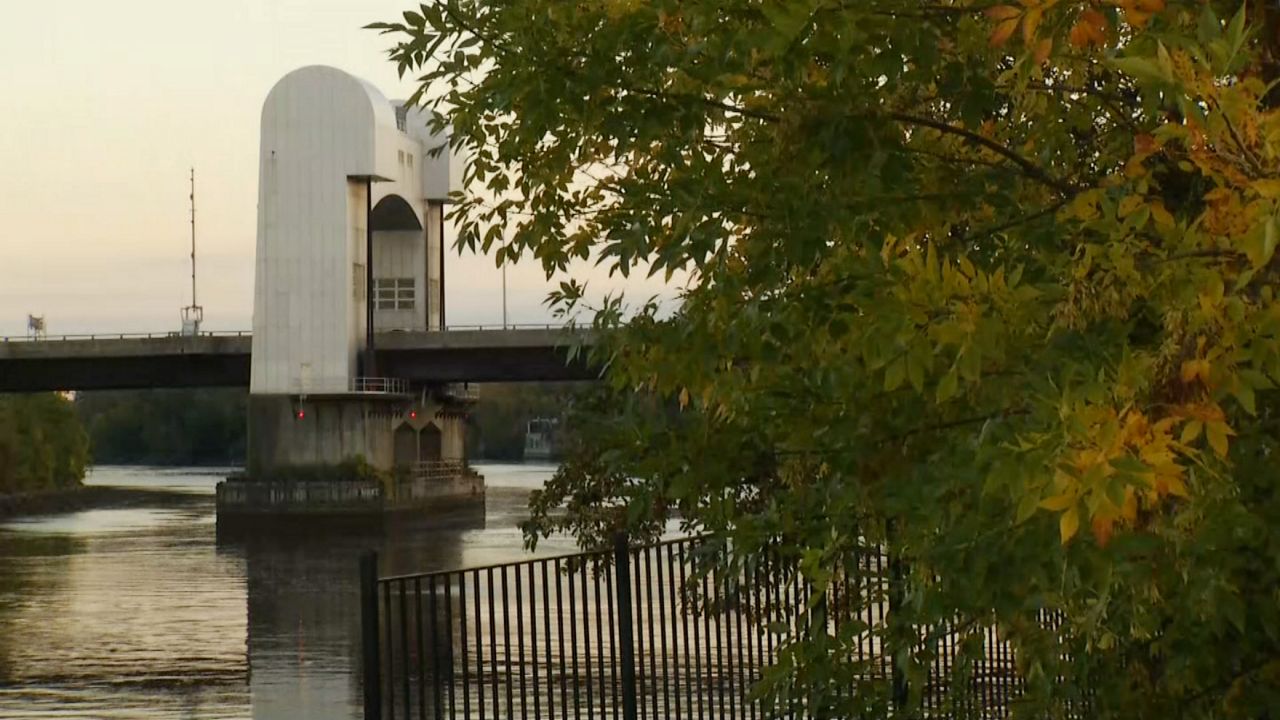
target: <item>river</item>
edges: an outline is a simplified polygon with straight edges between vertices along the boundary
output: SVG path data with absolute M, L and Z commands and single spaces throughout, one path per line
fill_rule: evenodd
M 517 523 L 526 515 L 526 495 L 549 479 L 554 467 L 543 465 L 480 465 L 488 487 L 484 511 L 454 512 L 376 532 L 286 530 L 273 526 L 233 538 L 217 536 L 212 492 L 227 470 L 120 467 L 96 467 L 85 483 L 157 491 L 127 506 L 0 522 L 0 718 L 177 718 L 348 719 L 360 716 L 358 555 L 370 547 L 381 552 L 383 574 L 487 564 L 525 556 Z M 572 551 L 571 540 L 543 542 L 538 554 Z

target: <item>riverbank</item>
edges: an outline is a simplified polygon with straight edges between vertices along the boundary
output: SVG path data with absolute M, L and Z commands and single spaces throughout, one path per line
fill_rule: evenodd
M 89 485 L 75 487 L 36 493 L 0 494 L 0 519 L 5 519 L 24 516 L 55 514 L 91 509 L 131 507 L 153 503 L 159 495 L 176 494 L 168 490 Z

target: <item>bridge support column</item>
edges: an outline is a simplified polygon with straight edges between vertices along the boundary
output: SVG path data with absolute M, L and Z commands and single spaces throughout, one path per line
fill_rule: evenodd
M 268 480 L 277 475 L 288 475 L 291 468 L 311 466 L 336 466 L 343 463 L 362 462 L 377 470 L 391 471 L 393 454 L 391 429 L 393 417 L 399 415 L 407 402 L 400 397 L 370 395 L 320 396 L 252 395 L 249 400 L 247 473 L 250 479 Z
M 304 517 L 366 515 L 425 509 L 446 502 L 484 502 L 483 478 L 469 469 L 465 457 L 466 403 L 446 395 L 423 394 L 417 398 L 408 392 L 364 392 L 318 395 L 250 395 L 247 469 L 244 476 L 230 478 L 218 485 L 217 502 L 219 522 L 245 516 L 283 515 Z

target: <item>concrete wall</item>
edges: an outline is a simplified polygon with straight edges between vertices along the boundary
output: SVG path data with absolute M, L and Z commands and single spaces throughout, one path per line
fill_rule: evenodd
M 462 460 L 466 458 L 465 445 L 465 435 L 466 429 L 465 416 L 460 414 L 442 412 L 436 416 L 436 423 L 441 429 L 442 434 L 441 443 L 441 454 L 443 460 Z
M 381 231 L 374 234 L 374 278 L 413 278 L 415 282 L 415 302 L 413 310 L 395 310 L 375 309 L 375 328 L 381 332 L 393 330 L 426 330 L 427 306 L 426 270 L 427 260 L 425 234 L 421 231 Z
M 219 515 L 226 513 L 241 514 L 305 514 L 312 515 L 335 514 L 345 515 L 363 512 L 374 513 L 381 512 L 384 507 L 383 490 L 377 482 L 321 481 L 296 482 L 227 480 L 218 484 L 216 491 L 216 502 Z
M 444 269 L 441 259 L 441 248 L 444 241 L 442 219 L 444 212 L 444 206 L 436 202 L 426 203 L 425 214 L 426 246 L 425 257 L 426 287 L 424 291 L 427 299 L 428 314 L 426 320 L 426 330 L 437 331 L 442 329 L 445 318 L 443 302 L 443 288 Z
M 351 323 L 354 313 L 353 265 L 361 262 L 351 241 L 361 230 L 364 197 L 351 186 L 350 176 L 377 174 L 373 129 L 389 120 L 394 129 L 394 115 L 371 87 L 334 68 L 306 67 L 286 75 L 269 93 L 262 111 L 251 393 L 283 393 L 299 391 L 305 373 L 314 390 L 344 391 L 353 372 Z
M 349 180 L 347 200 L 347 232 L 348 256 L 351 260 L 346 285 L 350 300 L 345 326 L 346 342 L 347 372 L 344 379 L 355 375 L 359 366 L 358 355 L 364 344 L 367 327 L 367 310 L 368 294 L 366 266 L 367 260 L 367 199 L 369 192 L 368 184 Z M 338 387 L 339 383 L 333 382 L 334 391 L 346 390 L 346 386 Z M 331 320 L 336 326 L 339 322 L 336 318 Z
M 328 398 L 251 395 L 249 400 L 248 475 L 255 480 L 269 480 L 275 468 L 302 465 L 335 465 L 361 456 L 373 467 L 389 470 L 393 467 L 393 446 L 392 423 L 401 413 L 400 403 L 386 400 L 354 397 Z M 304 413 L 302 418 L 296 417 L 299 409 Z
M 446 406 L 437 401 L 431 400 L 424 404 L 416 403 L 410 407 L 416 411 L 416 417 L 410 417 L 406 408 L 393 422 L 393 431 L 403 426 L 408 426 L 421 437 L 428 427 L 432 426 L 440 432 L 440 460 L 449 461 L 462 461 L 466 459 L 466 412 L 457 406 Z
M 246 515 L 345 516 L 364 513 L 372 514 L 390 511 L 424 510 L 459 503 L 484 503 L 485 489 L 483 477 L 473 473 L 446 478 L 417 478 L 393 482 L 385 489 L 377 482 L 310 481 L 306 482 L 229 480 L 219 483 L 216 489 L 216 501 L 220 524 L 225 516 Z

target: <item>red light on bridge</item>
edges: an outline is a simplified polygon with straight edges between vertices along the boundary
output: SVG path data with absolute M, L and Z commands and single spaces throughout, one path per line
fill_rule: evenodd
M 409 414 L 409 418 L 411 419 L 415 419 L 417 418 L 417 414 L 416 410 L 411 410 Z
M 301 420 L 305 418 L 305 411 L 302 410 L 298 410 L 296 414 L 296 419 Z

